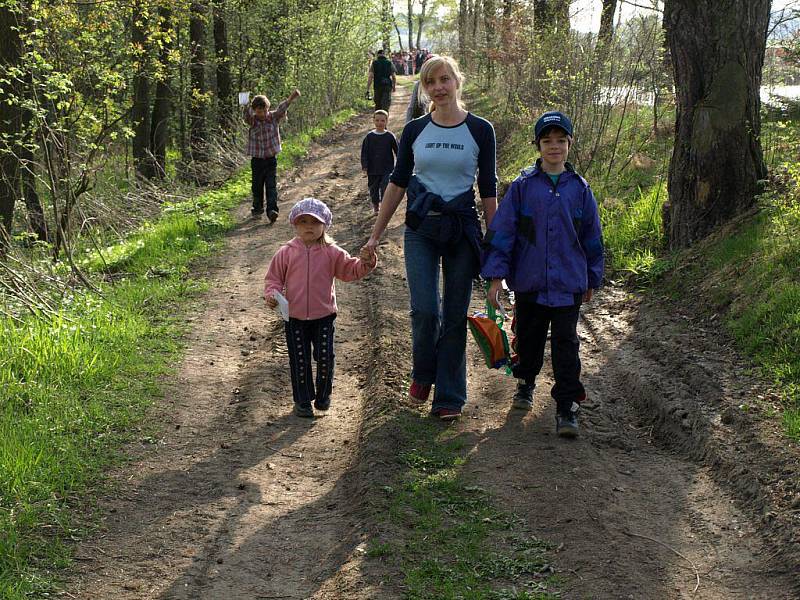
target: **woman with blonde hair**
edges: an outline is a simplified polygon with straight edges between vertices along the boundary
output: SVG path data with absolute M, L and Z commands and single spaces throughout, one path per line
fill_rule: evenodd
M 390 178 L 372 234 L 364 248 L 372 253 L 404 196 L 408 195 L 405 223 L 404 250 L 411 309 L 412 339 L 412 380 L 409 391 L 410 399 L 420 403 L 427 402 L 432 386 L 435 390 L 430 414 L 443 420 L 458 419 L 466 402 L 466 345 L 467 315 L 474 277 L 479 273 L 482 232 L 473 189 L 476 179 L 487 227 L 496 211 L 495 133 L 491 123 L 467 111 L 461 100 L 463 77 L 456 61 L 448 56 L 431 55 L 420 71 L 422 94 L 431 101 L 430 113 L 406 124 L 400 142 L 396 166 Z M 440 271 L 443 294 L 439 295 Z

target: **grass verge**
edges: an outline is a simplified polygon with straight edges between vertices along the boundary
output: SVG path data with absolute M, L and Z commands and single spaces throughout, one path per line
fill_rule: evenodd
M 57 317 L 0 318 L 0 343 L 4 351 L 0 363 L 0 547 L 0 599 L 13 600 L 47 596 L 57 588 L 57 571 L 69 565 L 72 542 L 86 535 L 86 521 L 77 516 L 92 508 L 106 468 L 120 460 L 121 444 L 135 439 L 149 444 L 147 409 L 158 396 L 160 380 L 177 362 L 185 321 L 179 317 L 206 284 L 190 275 L 191 264 L 217 247 L 224 232 L 234 224 L 231 210 L 249 194 L 249 171 L 244 169 L 218 190 L 208 191 L 187 202 L 166 206 L 162 218 L 134 232 L 123 242 L 99 251 L 88 252 L 79 259 L 102 294 L 75 289 L 61 300 Z M 352 116 L 353 111 L 341 111 L 306 134 L 286 139 L 279 169 L 283 171 L 304 155 L 311 139 Z
M 468 449 L 455 429 L 442 429 L 441 424 L 409 413 L 399 413 L 397 425 L 400 432 L 399 451 L 396 455 L 398 474 L 396 480 L 383 488 L 384 494 L 374 512 L 383 523 L 386 534 L 373 541 L 366 552 L 370 558 L 389 561 L 403 573 L 404 598 L 412 600 L 434 598 L 438 599 L 545 600 L 557 597 L 558 580 L 549 564 L 550 545 L 532 536 L 521 519 L 496 508 L 490 495 L 481 488 L 470 484 L 461 473 Z

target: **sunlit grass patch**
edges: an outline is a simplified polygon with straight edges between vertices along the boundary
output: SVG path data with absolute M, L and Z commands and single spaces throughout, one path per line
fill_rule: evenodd
M 466 481 L 460 472 L 467 459 L 464 440 L 451 430 L 442 430 L 440 424 L 406 414 L 400 417 L 405 439 L 397 459 L 403 470 L 396 485 L 386 487 L 385 505 L 380 510 L 380 516 L 400 527 L 401 537 L 377 540 L 368 549 L 368 556 L 395 561 L 404 576 L 405 598 L 470 599 L 555 599 L 558 582 L 548 565 L 550 545 L 533 537 L 522 520 L 497 508 L 494 500 L 487 491 Z

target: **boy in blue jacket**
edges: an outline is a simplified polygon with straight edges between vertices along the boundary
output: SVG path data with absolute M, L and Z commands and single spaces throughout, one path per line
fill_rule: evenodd
M 535 124 L 535 143 L 541 155 L 535 165 L 527 169 L 512 183 L 499 206 L 484 241 L 486 250 L 481 275 L 490 280 L 489 301 L 499 308 L 498 296 L 503 278 L 515 293 L 515 332 L 519 361 L 513 370 L 518 382 L 512 406 L 526 410 L 532 409 L 535 380 L 542 367 L 547 336 L 550 328 L 552 363 L 555 381 L 551 394 L 556 402 L 556 432 L 561 437 L 576 437 L 578 433 L 577 413 L 586 394 L 580 379 L 579 339 L 576 331 L 581 303 L 590 301 L 594 291 L 602 285 L 604 265 L 602 235 L 596 200 L 587 182 L 575 172 L 567 157 L 573 137 L 573 127 L 569 117 L 559 112 L 551 111 L 543 114 Z

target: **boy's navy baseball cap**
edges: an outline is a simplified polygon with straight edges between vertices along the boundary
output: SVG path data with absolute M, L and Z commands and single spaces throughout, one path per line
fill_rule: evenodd
M 569 136 L 573 136 L 573 127 L 572 123 L 568 117 L 562 113 L 557 111 L 548 111 L 540 116 L 535 125 L 535 136 L 534 141 L 538 141 L 544 131 L 552 127 L 558 127 L 565 131 Z

